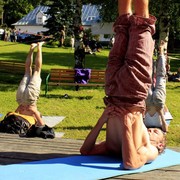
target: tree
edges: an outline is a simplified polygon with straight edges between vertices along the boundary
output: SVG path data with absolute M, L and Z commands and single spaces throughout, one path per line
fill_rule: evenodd
M 5 2 L 4 7 L 4 23 L 5 23 L 9 26 L 11 26 L 12 23 L 14 23 L 19 20 L 31 10 L 33 9 L 33 6 L 32 5 L 27 2 L 29 1 L 19 0 L 9 0 Z
M 159 40 L 164 40 L 168 42 L 170 39 L 170 44 L 174 44 L 173 43 L 174 38 L 179 39 L 180 39 L 180 5 L 179 0 L 165 0 L 167 1 L 161 0 L 151 0 L 150 3 L 149 8 L 150 6 L 150 12 L 157 17 L 156 32 L 157 32 L 155 37 L 158 37 Z M 102 20 L 102 21 L 107 22 L 114 22 L 117 16 L 117 0 L 84 0 L 84 2 L 88 2 L 94 4 L 99 5 L 100 9 L 99 9 Z
M 157 0 L 151 0 L 150 3 L 151 11 L 157 18 L 157 24 L 156 28 L 158 33 L 158 37 L 159 41 L 163 40 L 167 42 L 166 45 L 167 48 L 168 44 L 171 49 L 173 49 L 174 39 L 179 37 L 180 35 L 180 16 L 179 18 L 180 10 L 180 4 L 178 1 L 174 0 L 166 0 L 166 2 L 165 4 L 163 0 L 155 1 Z M 180 40 L 180 37 L 179 38 Z
M 2 0 L 0 0 L 0 25 L 4 24 L 3 23 L 3 11 L 4 1 Z
M 76 10 L 74 15 L 73 16 L 73 23 L 74 25 L 73 30 L 75 38 L 75 50 L 74 52 L 75 64 L 74 68 L 84 68 L 84 65 L 83 65 L 85 58 L 85 52 L 83 40 L 84 33 L 81 20 L 82 12 L 81 14 L 82 6 L 82 1 L 80 0 L 74 0 L 74 2 L 76 5 Z
M 66 27 L 66 31 L 70 31 L 70 30 L 73 25 L 73 19 L 72 14 L 76 13 L 75 12 L 75 8 L 71 0 L 55 0 L 51 2 L 53 3 L 49 5 L 49 8 L 47 12 L 45 13 L 50 17 L 46 20 L 46 24 L 43 26 L 49 29 L 46 33 L 54 36 L 55 40 L 58 40 L 60 35 L 59 36 L 59 32 L 64 26 Z
M 3 11 L 4 11 L 3 15 L 4 23 L 5 23 L 9 26 L 14 23 L 21 19 L 22 18 L 26 15 L 38 5 L 42 4 L 45 5 L 50 3 L 52 1 L 42 0 L 3 0 L 4 2 L 4 4 Z M 1 0 L 0 2 L 3 1 Z M 0 8 L 1 10 L 1 5 Z
M 48 23 L 43 27 L 45 27 L 49 29 L 46 33 L 50 35 L 53 35 L 54 39 L 55 40 L 59 40 L 60 36 L 59 30 L 63 29 L 65 25 L 66 33 L 73 35 L 74 35 L 75 39 L 75 49 L 74 53 L 75 63 L 75 68 L 83 68 L 83 62 L 85 57 L 83 41 L 83 30 L 81 20 L 81 16 L 82 4 L 81 0 L 55 0 L 48 6 L 50 7 L 48 11 L 46 13 L 49 17 L 46 22 Z
M 90 3 L 98 6 L 96 7 L 99 7 L 99 10 L 101 18 L 103 22 L 114 22 L 118 15 L 118 10 L 117 12 L 118 6 L 117 7 L 118 0 L 83 0 L 83 3 Z
M 48 5 L 52 3 L 52 1 L 46 0 L 28 0 L 29 3 L 32 4 L 33 7 L 35 7 L 39 5 Z

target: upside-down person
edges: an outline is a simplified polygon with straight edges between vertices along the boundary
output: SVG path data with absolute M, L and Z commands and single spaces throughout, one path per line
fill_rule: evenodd
M 41 116 L 41 114 L 38 110 L 37 105 L 37 101 L 39 97 L 40 93 L 41 81 L 41 77 L 42 57 L 42 46 L 45 42 L 37 42 L 39 43 L 35 43 L 31 44 L 29 52 L 26 59 L 25 66 L 25 73 L 19 85 L 16 96 L 16 100 L 18 104 L 18 106 L 15 112 L 21 115 L 25 115 L 28 119 L 34 119 L 35 123 L 34 135 L 41 136 L 39 137 L 43 136 L 45 138 L 54 138 L 54 136 L 52 129 L 47 126 L 44 122 Z M 35 47 L 37 47 L 37 53 L 35 59 L 35 65 L 34 72 L 32 72 L 33 55 Z M 43 131 L 46 131 L 46 135 L 45 135 Z
M 165 112 L 167 111 L 167 107 L 165 106 L 166 96 L 166 57 L 164 53 L 164 48 L 165 42 L 163 41 L 161 41 L 159 48 L 159 56 L 156 62 L 156 67 L 153 73 L 153 77 L 152 84 L 151 88 L 149 89 L 148 96 L 146 100 L 146 111 L 144 119 L 144 124 L 145 122 L 146 127 L 157 127 L 161 129 L 165 132 L 169 131 L 168 130 L 168 125 L 165 119 Z
M 115 42 L 110 52 L 106 72 L 105 92 L 106 96 L 104 99 L 106 107 L 98 121 L 85 140 L 80 150 L 82 155 L 113 155 L 122 158 L 124 167 L 126 169 L 135 169 L 140 167 L 149 162 L 153 161 L 164 149 L 165 145 L 163 132 L 157 128 L 151 128 L 147 129 L 143 122 L 143 115 L 145 111 L 145 100 L 148 94 L 148 90 L 151 86 L 152 66 L 152 58 L 154 47 L 154 42 L 151 35 L 155 33 L 155 25 L 156 17 L 149 15 L 148 4 L 149 4 L 148 0 L 134 0 L 133 2 L 135 11 L 132 14 L 131 0 L 118 0 L 118 6 L 119 16 L 114 24 L 115 36 Z M 106 123 L 106 141 L 99 143 L 95 143 L 102 128 Z

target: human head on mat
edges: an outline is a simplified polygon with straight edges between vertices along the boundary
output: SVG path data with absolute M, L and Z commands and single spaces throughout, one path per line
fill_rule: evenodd
M 147 98 L 148 90 L 151 86 L 152 64 L 152 59 L 154 47 L 154 42 L 151 35 L 155 33 L 155 26 L 156 18 L 149 14 L 148 6 L 149 4 L 148 0 L 118 0 L 118 6 L 119 16 L 114 24 L 115 38 L 115 42 L 110 52 L 105 75 L 105 90 L 106 96 L 104 100 L 106 107 L 104 111 L 96 124 L 92 129 L 85 140 L 80 150 L 81 154 L 86 155 L 115 155 L 123 160 L 124 169 L 136 169 L 156 159 L 157 156 L 162 152 L 165 147 L 164 134 L 161 130 L 157 128 L 147 129 L 143 122 L 143 115 L 145 111 L 145 99 Z M 106 140 L 100 143 L 96 143 L 99 133 L 104 126 L 106 126 Z M 135 12 L 131 12 L 133 8 Z M 134 8 L 131 5 L 133 2 Z

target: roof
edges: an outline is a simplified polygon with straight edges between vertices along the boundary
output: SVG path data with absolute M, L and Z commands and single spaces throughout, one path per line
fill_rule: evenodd
M 48 11 L 47 10 L 50 8 L 47 6 L 39 6 L 37 7 L 21 19 L 12 25 L 37 25 L 36 22 L 36 16 L 38 12 L 44 13 Z
M 91 25 L 99 21 L 100 19 L 99 11 L 98 10 L 98 6 L 94 5 L 90 5 L 90 4 L 88 5 L 83 5 L 82 10 L 82 24 L 85 25 Z
M 87 26 L 92 24 L 100 20 L 99 12 L 98 11 L 98 7 L 94 5 L 90 5 L 91 4 L 87 5 L 83 5 L 82 10 L 82 24 Z M 37 6 L 37 7 L 21 19 L 12 25 L 37 25 L 36 22 L 36 16 L 38 12 L 44 13 L 45 14 L 49 8 L 48 6 Z

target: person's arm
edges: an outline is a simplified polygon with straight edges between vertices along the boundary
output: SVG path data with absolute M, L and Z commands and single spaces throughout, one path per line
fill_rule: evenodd
M 162 125 L 162 130 L 165 132 L 169 131 L 168 130 L 168 125 L 165 120 L 163 108 L 159 109 L 157 109 L 157 111 L 159 114 L 161 119 Z
M 37 126 L 44 126 L 45 124 L 43 120 L 39 111 L 36 111 L 34 114 L 34 118 L 35 118 L 37 122 L 36 123 Z
M 17 114 L 19 111 L 19 105 L 15 111 Z
M 36 106 L 31 106 L 30 108 L 29 106 L 29 110 L 32 112 L 34 119 L 35 117 L 36 123 L 36 125 L 39 126 L 44 126 L 45 124 L 41 116 L 41 113 L 38 111 Z
M 149 162 L 154 160 L 157 157 L 158 153 L 157 149 L 153 146 L 150 144 L 149 137 L 146 127 L 143 124 L 143 123 L 139 117 L 140 116 L 135 116 L 133 117 L 129 115 L 125 119 L 123 131 L 123 142 L 122 151 L 124 168 L 127 169 L 135 169 L 139 168 L 145 164 Z M 134 122 L 131 121 L 134 120 Z
M 86 138 L 81 148 L 80 149 L 80 153 L 84 155 L 86 155 L 101 154 L 101 155 L 106 153 L 106 147 L 105 142 L 99 143 L 101 144 L 96 144 L 96 141 L 99 134 L 104 124 L 107 122 L 108 118 L 108 112 L 105 110 L 102 115 L 99 119 L 97 123 L 90 132 Z

